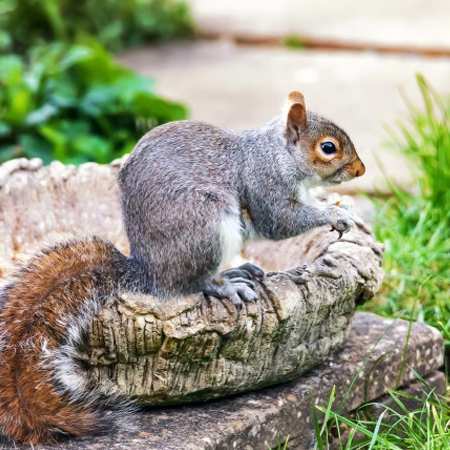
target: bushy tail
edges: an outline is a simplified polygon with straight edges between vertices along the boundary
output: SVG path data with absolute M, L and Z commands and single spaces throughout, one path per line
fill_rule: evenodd
M 98 423 L 98 412 L 81 392 L 71 392 L 71 378 L 58 377 L 59 365 L 58 360 L 59 352 L 73 334 L 74 327 L 84 328 L 97 312 L 104 300 L 118 284 L 126 259 L 110 243 L 97 238 L 74 239 L 57 245 L 41 252 L 20 269 L 0 291 L 0 392 L 0 433 L 13 440 L 32 445 L 54 441 L 58 432 L 80 436 L 90 434 L 96 430 Z M 74 391 L 81 386 L 75 382 Z

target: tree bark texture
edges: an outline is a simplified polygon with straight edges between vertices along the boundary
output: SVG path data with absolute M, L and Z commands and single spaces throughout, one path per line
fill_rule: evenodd
M 293 270 L 270 272 L 262 283 L 258 283 L 259 302 L 246 304 L 240 311 L 229 301 L 198 294 L 162 303 L 154 297 L 123 292 L 93 320 L 88 334 L 74 357 L 92 382 L 106 393 L 114 392 L 135 399 L 138 404 L 157 405 L 204 400 L 254 389 L 293 379 L 323 361 L 342 344 L 349 332 L 356 305 L 370 299 L 379 288 L 383 274 L 381 267 L 382 249 L 366 226 L 353 228 L 338 241 L 338 234 L 322 227 L 285 242 L 252 244 L 246 250 L 246 256 L 266 267 L 285 269 L 286 259 Z M 123 230 L 115 178 L 121 162 L 117 161 L 109 165 L 85 164 L 77 168 L 56 163 L 43 168 L 40 161 L 20 159 L 9 162 L 0 167 L 0 278 L 6 278 L 13 269 L 13 263 L 49 239 L 57 239 L 61 234 L 78 232 L 105 235 L 125 254 L 128 250 L 128 243 Z

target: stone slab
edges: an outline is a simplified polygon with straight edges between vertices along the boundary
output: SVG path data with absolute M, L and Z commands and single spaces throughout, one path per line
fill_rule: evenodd
M 373 44 L 450 48 L 450 35 L 448 25 L 450 14 L 450 2 L 443 0 L 424 1 L 420 0 L 366 0 L 362 4 L 361 0 L 317 0 L 313 2 L 306 0 L 213 0 L 190 0 L 195 18 L 200 30 L 227 33 L 239 33 L 247 35 L 282 35 L 296 34 L 340 41 L 350 41 Z
M 414 103 L 420 104 L 420 97 L 414 74 L 419 71 L 442 93 L 449 93 L 450 59 L 391 55 L 382 55 L 371 53 L 296 51 L 286 49 L 237 46 L 228 41 L 175 44 L 160 47 L 138 49 L 119 56 L 122 63 L 143 74 L 154 76 L 158 80 L 157 91 L 162 95 L 185 102 L 191 109 L 191 119 L 204 121 L 235 130 L 262 126 L 280 112 L 289 91 L 299 89 L 305 94 L 307 106 L 336 122 L 349 133 L 367 169 L 366 174 L 362 178 L 343 185 L 341 191 L 363 190 L 370 191 L 382 187 L 383 173 L 377 161 L 383 164 L 387 174 L 405 184 L 414 178 L 404 160 L 383 144 L 390 137 L 385 126 L 393 126 L 398 118 L 406 115 L 406 107 L 398 87 L 405 90 Z
M 117 427 L 113 428 L 114 420 L 111 415 L 111 431 L 104 436 L 87 439 L 71 439 L 52 446 L 42 446 L 42 450 L 108 449 L 159 450 L 267 450 L 268 445 L 276 446 L 279 434 L 282 438 L 289 436 L 298 449 L 311 448 L 314 436 L 311 404 L 327 405 L 331 389 L 336 386 L 336 405 L 342 402 L 341 412 L 351 411 L 367 401 L 376 399 L 385 394 L 387 388 L 406 386 L 417 381 L 412 369 L 429 380 L 429 374 L 433 375 L 438 392 L 443 393 L 442 376 L 436 376 L 435 371 L 442 366 L 444 354 L 442 337 L 437 330 L 420 323 L 410 324 L 402 320 L 385 319 L 370 313 L 357 313 L 349 339 L 343 348 L 325 362 L 295 381 L 254 392 L 202 404 L 168 408 L 154 408 L 117 421 Z M 1 448 L 22 448 L 4 444 Z

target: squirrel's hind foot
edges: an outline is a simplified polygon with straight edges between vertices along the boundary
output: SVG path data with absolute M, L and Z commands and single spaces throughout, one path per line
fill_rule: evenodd
M 243 302 L 254 302 L 258 299 L 258 295 L 255 291 L 255 285 L 252 279 L 261 280 L 264 276 L 263 270 L 257 266 L 250 263 L 247 263 L 235 268 L 227 270 L 221 273 L 219 279 L 206 282 L 202 288 L 203 293 L 222 299 L 222 298 L 229 298 L 240 310 L 243 306 Z
M 244 278 L 250 280 L 256 280 L 260 281 L 264 278 L 265 274 L 263 270 L 258 266 L 254 264 L 247 262 L 236 268 L 232 268 L 224 271 L 220 273 L 220 277 L 226 279 L 230 280 L 234 278 Z

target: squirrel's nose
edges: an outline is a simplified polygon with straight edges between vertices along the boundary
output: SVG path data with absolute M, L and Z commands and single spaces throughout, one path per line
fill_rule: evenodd
M 355 163 L 354 166 L 354 177 L 358 177 L 363 176 L 366 170 L 364 165 L 362 161 L 358 159 Z

